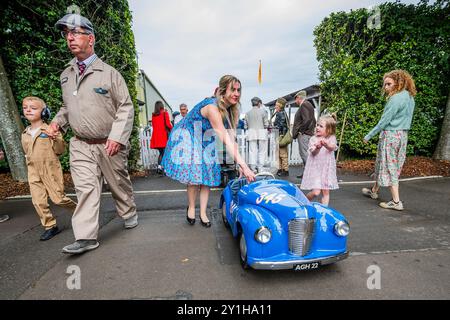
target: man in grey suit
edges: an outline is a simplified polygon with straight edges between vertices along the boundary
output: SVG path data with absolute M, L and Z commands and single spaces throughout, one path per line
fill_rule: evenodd
M 247 126 L 247 141 L 249 141 L 249 167 L 254 171 L 262 172 L 266 160 L 267 152 L 268 133 L 267 130 L 269 122 L 267 114 L 264 109 L 261 108 L 262 103 L 261 98 L 255 97 L 251 99 L 252 109 L 246 113 L 245 118 Z

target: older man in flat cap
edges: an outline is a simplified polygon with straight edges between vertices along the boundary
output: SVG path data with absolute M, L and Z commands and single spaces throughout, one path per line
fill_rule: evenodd
M 68 48 L 75 57 L 61 75 L 60 79 L 63 98 L 63 106 L 50 124 L 49 135 L 53 135 L 60 129 L 65 132 L 70 126 L 75 135 L 70 142 L 70 160 L 71 172 L 78 199 L 78 204 L 72 219 L 73 230 L 76 242 L 63 248 L 63 253 L 78 254 L 98 247 L 99 216 L 102 181 L 106 180 L 113 196 L 118 214 L 124 219 L 124 226 L 128 229 L 138 225 L 137 215 L 132 186 L 127 169 L 127 160 L 130 147 L 129 141 L 134 117 L 134 110 L 126 83 L 118 71 L 98 58 L 94 51 L 95 38 L 93 25 L 88 19 L 77 14 L 67 14 L 55 24 L 67 42 Z
M 314 134 L 316 123 L 314 108 L 310 102 L 306 98 L 307 94 L 305 90 L 300 90 L 295 96 L 295 102 L 299 108 L 296 113 L 294 118 L 293 129 L 293 138 L 298 140 L 299 152 L 304 165 L 305 167 L 308 155 L 308 148 L 310 139 Z M 302 174 L 296 177 L 301 179 Z

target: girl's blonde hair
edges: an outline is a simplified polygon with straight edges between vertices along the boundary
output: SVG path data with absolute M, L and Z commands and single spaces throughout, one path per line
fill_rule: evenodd
M 384 80 L 388 77 L 394 81 L 394 87 L 392 91 L 388 95 L 389 97 L 403 90 L 407 90 L 413 98 L 417 93 L 414 81 L 411 75 L 407 71 L 401 70 L 393 70 L 383 75 L 383 92 L 386 93 L 384 86 Z
M 231 128 L 236 129 L 239 119 L 239 112 L 240 104 L 239 102 L 235 104 L 230 106 L 227 108 L 225 105 L 223 98 L 230 84 L 232 87 L 235 83 L 239 83 L 242 91 L 242 86 L 240 80 L 235 77 L 231 75 L 225 75 L 221 77 L 219 82 L 219 86 L 216 91 L 215 95 L 217 99 L 217 104 L 219 108 L 219 112 L 224 120 L 226 119 L 230 127 Z
M 335 113 L 330 114 L 324 115 L 319 118 L 317 122 L 323 121 L 325 124 L 325 132 L 327 137 L 333 135 L 335 135 L 336 131 L 336 127 L 337 117 Z

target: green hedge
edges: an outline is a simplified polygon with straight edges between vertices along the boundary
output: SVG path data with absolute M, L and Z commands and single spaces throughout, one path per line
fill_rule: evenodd
M 62 104 L 61 90 L 59 80 L 60 73 L 64 70 L 65 66 L 73 57 L 68 49 L 65 41 L 54 27 L 57 20 L 67 13 L 67 8 L 71 2 L 63 1 L 16 0 L 12 1 L 2 1 L 0 5 L 0 51 L 8 76 L 9 81 L 19 109 L 21 109 L 21 102 L 24 97 L 30 95 L 35 95 L 43 98 L 51 109 L 54 116 Z M 131 138 L 132 148 L 129 159 L 130 168 L 135 168 L 139 155 L 139 142 L 137 126 L 138 120 L 138 106 L 136 102 L 136 86 L 137 68 L 134 38 L 131 27 L 132 17 L 126 0 L 106 0 L 102 1 L 80 0 L 76 2 L 81 14 L 85 16 L 94 24 L 96 39 L 95 50 L 98 56 L 121 72 L 127 84 L 135 109 L 135 124 Z M 68 151 L 61 158 L 64 170 L 69 169 Z M 72 134 L 70 133 L 64 137 L 68 141 Z
M 376 10 L 361 9 L 344 12 L 333 13 L 322 21 L 314 30 L 314 42 L 317 52 L 322 94 L 326 108 L 337 113 L 340 126 L 346 112 L 347 118 L 342 146 L 345 153 L 353 155 L 375 155 L 377 139 L 373 139 L 370 144 L 363 144 L 362 139 L 380 118 L 386 101 L 381 95 L 382 79 L 384 73 L 394 69 L 405 69 L 414 77 L 418 93 L 415 99 L 416 107 L 409 137 L 408 154 L 432 155 L 438 139 L 449 89 L 450 69 L 449 65 L 450 49 L 450 7 L 448 1 L 436 1 L 432 6 L 423 1 L 416 6 L 397 3 L 386 3 L 379 6 L 380 28 L 373 24 L 368 27 L 368 21 L 377 21 L 369 18 L 376 14 Z

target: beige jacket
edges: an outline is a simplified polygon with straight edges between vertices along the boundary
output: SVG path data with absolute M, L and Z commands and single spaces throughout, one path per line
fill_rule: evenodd
M 83 75 L 79 77 L 75 57 L 69 64 L 69 65 L 62 73 L 60 78 L 63 98 L 63 105 L 53 120 L 65 131 L 71 127 L 75 135 L 83 138 L 92 139 L 97 139 L 108 138 L 121 144 L 126 145 L 131 134 L 134 117 L 134 110 L 127 86 L 121 74 L 115 69 L 98 58 L 90 65 L 86 69 Z
M 247 131 L 247 140 L 268 140 L 268 132 L 267 130 L 269 123 L 267 115 L 265 111 L 259 107 L 253 106 L 251 110 L 245 114 L 245 118 L 247 123 L 248 130 Z
M 37 133 L 34 138 L 27 132 L 30 126 L 23 131 L 21 140 L 23 148 L 25 153 L 26 161 L 28 166 L 38 163 L 44 163 L 42 162 L 52 163 L 54 162 L 59 164 L 59 157 L 65 150 L 66 145 L 60 133 L 54 140 L 50 138 L 43 132 L 48 129 L 48 124 L 43 124 Z

